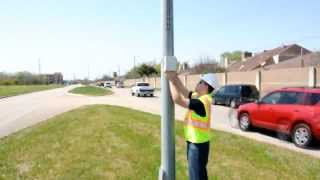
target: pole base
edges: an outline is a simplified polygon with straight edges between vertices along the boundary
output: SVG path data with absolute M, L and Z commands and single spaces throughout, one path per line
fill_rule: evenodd
M 159 169 L 158 180 L 165 180 L 165 172 L 163 170 L 161 165 Z

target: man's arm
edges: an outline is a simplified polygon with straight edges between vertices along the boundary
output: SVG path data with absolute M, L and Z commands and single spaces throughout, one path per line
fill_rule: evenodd
M 189 93 L 185 86 L 183 85 L 181 81 L 178 77 L 176 72 L 170 71 L 165 73 L 167 74 L 166 75 L 169 81 L 170 81 L 170 85 L 171 95 L 174 102 L 179 105 L 183 107 L 188 108 L 189 104 L 189 102 L 188 97 Z

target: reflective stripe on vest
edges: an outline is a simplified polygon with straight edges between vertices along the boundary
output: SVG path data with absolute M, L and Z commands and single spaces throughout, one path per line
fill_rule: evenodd
M 187 121 L 187 124 L 185 125 L 193 126 L 194 128 L 198 128 L 204 130 L 208 130 L 209 126 L 209 123 L 207 122 L 203 122 L 195 120 L 191 120 L 193 121 Z

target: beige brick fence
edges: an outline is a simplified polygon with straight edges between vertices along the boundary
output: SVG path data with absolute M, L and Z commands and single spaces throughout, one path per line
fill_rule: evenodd
M 318 82 L 320 79 L 320 67 L 317 68 L 313 67 L 307 67 L 303 68 L 293 68 L 287 69 L 269 70 L 267 71 L 263 70 L 259 71 L 237 72 L 218 73 L 216 74 L 221 85 L 232 84 L 251 84 L 255 85 L 260 90 L 262 95 L 274 89 L 284 87 L 303 86 L 307 87 L 311 87 L 320 86 L 320 82 Z M 195 75 L 180 75 L 179 77 L 189 90 L 193 90 L 197 83 L 199 82 L 200 76 L 199 74 Z M 135 79 L 130 79 L 125 81 L 125 86 L 133 86 L 135 82 L 140 81 L 148 82 L 155 88 L 160 88 L 161 81 L 159 77 L 151 77 L 153 78 Z

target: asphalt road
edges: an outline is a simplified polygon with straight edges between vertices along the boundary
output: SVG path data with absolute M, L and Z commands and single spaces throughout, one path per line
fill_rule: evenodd
M 114 94 L 112 95 L 100 97 L 93 97 L 71 94 L 67 92 L 77 86 L 70 86 L 62 88 L 38 92 L 0 99 L 0 137 L 6 136 L 19 130 L 28 127 L 52 117 L 56 115 L 84 105 L 97 104 L 107 104 L 127 107 L 138 110 L 156 114 L 160 114 L 161 110 L 160 92 L 159 91 L 155 93 L 155 97 L 137 97 L 131 96 L 129 89 L 123 88 L 124 89 L 113 88 Z M 244 136 L 262 142 L 267 143 L 311 155 L 320 159 L 320 147 L 316 147 L 309 149 L 302 149 L 295 146 L 291 142 L 280 140 L 277 135 L 272 133 L 263 131 L 247 132 L 243 132 L 238 129 L 238 124 L 235 117 L 236 111 L 222 106 L 212 106 L 212 128 Z M 181 120 L 184 118 L 185 109 L 175 106 L 175 118 Z

